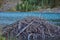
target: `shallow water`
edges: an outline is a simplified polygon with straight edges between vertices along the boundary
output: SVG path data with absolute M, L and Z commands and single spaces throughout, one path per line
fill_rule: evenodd
M 2 24 L 2 25 L 8 25 L 14 23 L 15 21 L 19 20 L 27 16 L 35 16 L 35 17 L 40 17 L 50 21 L 54 23 L 60 25 L 60 14 L 56 14 L 56 13 L 54 14 L 54 13 L 49 13 L 49 14 L 48 13 L 40 13 L 40 12 L 0 12 L 0 24 Z M 59 20 L 59 21 L 58 20 Z M 58 21 L 58 22 L 57 21 Z

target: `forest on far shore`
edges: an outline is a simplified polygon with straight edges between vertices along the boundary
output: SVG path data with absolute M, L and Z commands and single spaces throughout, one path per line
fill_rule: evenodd
M 60 0 L 20 0 L 16 3 L 18 4 L 14 7 L 9 9 L 8 11 L 35 11 L 41 9 L 53 8 L 59 6 L 60 6 Z M 0 0 L 0 6 L 1 8 L 3 1 L 4 3 L 4 0 Z M 21 3 L 20 4 L 20 2 L 21 2 Z

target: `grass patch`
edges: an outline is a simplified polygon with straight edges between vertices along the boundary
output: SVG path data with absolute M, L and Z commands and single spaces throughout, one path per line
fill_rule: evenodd
M 0 35 L 0 40 L 5 40 L 5 37 L 4 37 Z

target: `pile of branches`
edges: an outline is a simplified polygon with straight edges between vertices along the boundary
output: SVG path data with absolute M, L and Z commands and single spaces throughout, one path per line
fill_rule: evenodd
M 11 31 L 14 36 L 12 36 L 16 38 L 16 40 L 60 40 L 60 27 L 49 23 L 49 22 L 41 18 L 35 17 L 27 17 L 29 18 L 25 18 L 11 25 L 11 27 L 8 26 L 5 28 L 4 29 L 9 29 L 4 32 L 3 30 L 4 34 L 7 32 L 11 33 Z M 8 27 L 9 27 L 10 28 L 8 28 Z M 11 35 L 10 34 L 10 36 L 11 36 Z

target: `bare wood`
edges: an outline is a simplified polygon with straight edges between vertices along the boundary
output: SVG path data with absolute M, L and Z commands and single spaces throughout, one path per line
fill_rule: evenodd
M 33 21 L 24 28 L 20 31 L 21 32 L 16 35 L 17 36 L 21 35 L 19 34 L 21 33 L 33 23 Z

